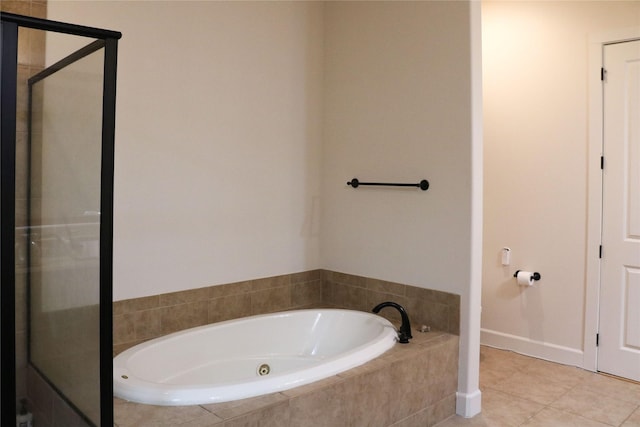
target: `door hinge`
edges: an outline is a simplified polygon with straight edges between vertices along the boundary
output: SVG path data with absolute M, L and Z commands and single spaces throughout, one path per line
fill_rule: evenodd
M 603 248 L 601 244 L 599 247 L 599 257 L 601 260 L 602 256 Z
M 600 163 L 600 167 L 602 171 L 604 168 L 604 156 L 601 156 Z
M 597 333 L 596 336 L 596 345 L 598 348 L 599 344 L 599 333 Z
M 601 81 L 605 81 L 606 73 L 606 69 L 605 71 L 604 67 L 601 67 L 601 74 L 600 72 Z

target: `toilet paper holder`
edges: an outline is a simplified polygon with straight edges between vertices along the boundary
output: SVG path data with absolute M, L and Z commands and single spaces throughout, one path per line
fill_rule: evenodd
M 541 279 L 541 275 L 537 272 L 533 272 L 531 277 L 532 277 L 533 280 L 537 281 Z M 514 273 L 513 277 L 517 277 L 519 272 L 522 270 L 518 270 Z

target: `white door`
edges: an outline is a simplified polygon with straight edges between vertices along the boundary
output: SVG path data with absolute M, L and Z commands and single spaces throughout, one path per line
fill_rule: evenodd
M 598 370 L 619 376 L 640 381 L 640 41 L 629 42 L 606 45 L 603 52 L 604 74 L 603 92 L 604 96 L 603 175 L 602 246 L 598 362 Z

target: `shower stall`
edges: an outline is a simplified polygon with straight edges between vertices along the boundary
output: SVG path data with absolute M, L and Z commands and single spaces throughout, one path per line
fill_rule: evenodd
M 38 426 L 113 426 L 112 372 L 112 234 L 116 56 L 121 33 L 1 12 L 0 128 L 0 426 L 15 425 L 20 408 L 18 402 L 23 400 Z

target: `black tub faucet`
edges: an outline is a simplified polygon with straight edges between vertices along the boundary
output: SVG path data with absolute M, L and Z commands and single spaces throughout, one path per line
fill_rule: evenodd
M 383 302 L 379 304 L 372 309 L 372 312 L 377 314 L 382 308 L 387 307 L 393 307 L 399 311 L 402 319 L 402 323 L 399 329 L 398 334 L 398 338 L 400 343 L 409 343 L 409 339 L 413 338 L 411 332 L 411 327 L 408 315 L 405 309 L 400 304 L 393 302 L 387 301 L 389 302 Z

